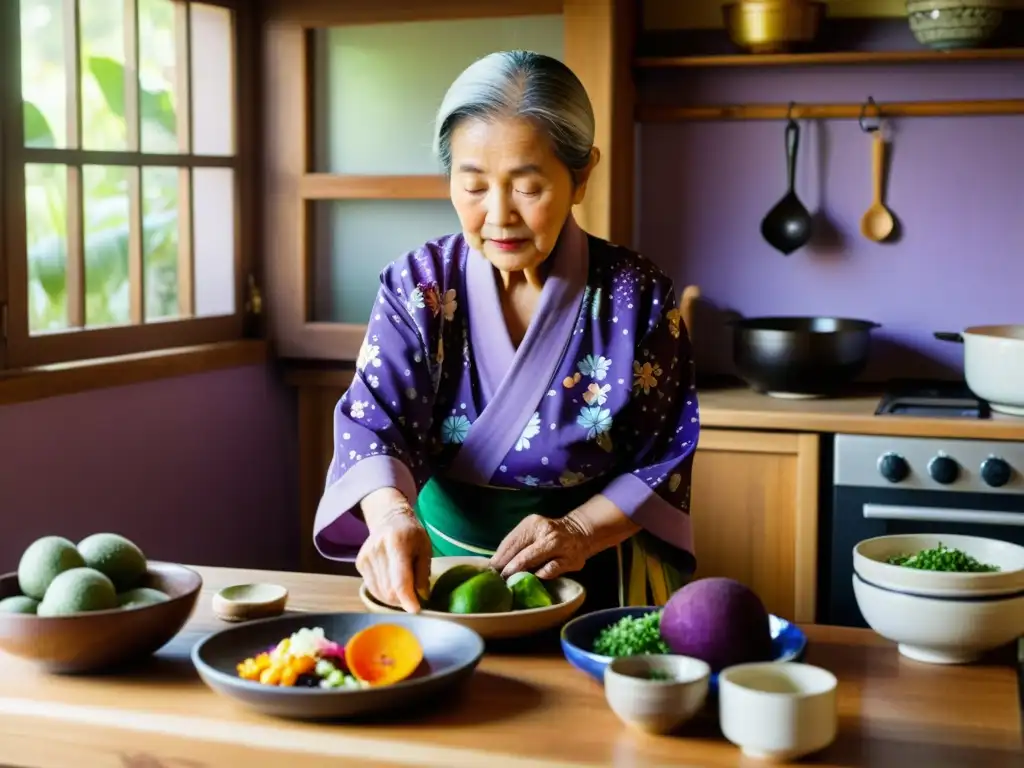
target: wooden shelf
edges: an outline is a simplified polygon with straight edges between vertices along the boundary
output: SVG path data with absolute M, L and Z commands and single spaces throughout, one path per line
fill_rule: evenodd
M 1024 47 L 1016 48 L 954 50 L 947 52 L 928 50 L 882 51 L 848 51 L 782 54 L 743 54 L 680 56 L 642 56 L 634 59 L 634 67 L 638 69 L 691 68 L 731 68 L 777 66 L 821 66 L 956 63 L 979 61 L 1001 61 L 1024 60 Z
M 785 120 L 789 114 L 796 119 L 859 119 L 863 108 L 861 104 L 796 104 L 791 108 L 785 104 L 701 105 L 691 106 L 667 106 L 648 104 L 637 105 L 636 120 L 643 122 L 704 121 L 709 120 Z M 889 102 L 882 102 L 867 112 L 867 118 L 941 117 L 954 116 L 1024 115 L 1024 99 L 1002 100 Z

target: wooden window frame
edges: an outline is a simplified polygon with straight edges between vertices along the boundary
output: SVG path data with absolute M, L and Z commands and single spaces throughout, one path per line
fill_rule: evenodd
M 254 226 L 259 181 L 256 157 L 260 118 L 257 110 L 258 20 L 252 3 L 245 0 L 196 0 L 204 4 L 225 7 L 233 12 L 234 153 L 228 156 L 143 153 L 139 144 L 138 90 L 126 88 L 125 105 L 130 151 L 100 151 L 77 148 L 55 149 L 24 147 L 21 89 L 21 40 L 17 1 L 0 3 L 0 29 L 15 29 L 4 47 L 0 81 L 0 203 L 4 207 L 0 247 L 0 370 L 14 370 L 240 340 L 258 335 L 261 304 Z M 192 168 L 222 167 L 234 170 L 234 225 L 235 313 L 223 316 L 178 319 L 115 327 L 83 328 L 32 336 L 28 330 L 25 164 L 33 162 L 68 164 L 72 183 L 84 164 L 117 165 L 135 169 L 130 178 L 130 217 L 140 223 L 139 180 L 142 167 L 182 167 L 182 181 L 190 180 Z M 69 241 L 68 325 L 84 320 L 84 255 L 80 221 L 76 227 L 69 188 Z M 143 317 L 142 279 L 143 257 L 141 223 L 133 226 L 129 241 L 132 322 Z M 186 288 L 181 308 L 188 313 L 195 287 L 191 279 L 191 248 L 186 246 L 179 264 L 179 285 Z M 69 99 L 74 101 L 68 125 L 78 134 L 80 85 L 76 44 L 74 67 L 69 69 Z M 137 24 L 126 24 L 126 71 L 137 71 Z M 179 110 L 179 119 L 191 139 L 191 82 L 186 83 L 188 109 Z M 192 197 L 189 193 L 185 225 L 191 230 Z M 180 68 L 190 80 L 191 63 L 188 57 Z M 136 0 L 125 0 L 135 21 Z M 186 25 L 190 6 L 180 1 Z M 77 0 L 66 0 L 77 12 Z
M 295 359 L 355 361 L 365 333 L 365 324 L 313 321 L 314 282 L 312 205 L 321 200 L 432 200 L 449 198 L 447 179 L 442 176 L 351 175 L 316 172 L 314 162 L 314 80 L 313 31 L 322 28 L 396 22 L 561 14 L 564 20 L 565 60 L 585 84 L 594 106 L 602 159 L 589 184 L 586 202 L 576 210 L 577 219 L 588 232 L 628 246 L 632 241 L 634 103 L 631 68 L 639 10 L 636 0 L 517 0 L 349 0 L 268 0 L 265 4 L 262 42 L 264 82 L 264 254 L 269 328 L 278 356 Z

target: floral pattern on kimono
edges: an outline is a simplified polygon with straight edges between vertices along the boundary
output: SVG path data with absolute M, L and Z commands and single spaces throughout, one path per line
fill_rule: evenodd
M 669 278 L 643 257 L 594 237 L 584 235 L 579 274 L 572 271 L 571 254 L 551 254 L 555 265 L 579 291 L 574 302 L 560 305 L 565 337 L 537 338 L 532 351 L 513 348 L 503 324 L 493 272 L 458 234 L 434 240 L 385 268 L 353 382 L 335 408 L 335 450 L 315 528 L 316 547 L 328 558 L 352 559 L 366 535 L 365 525 L 351 512 L 365 495 L 383 486 L 397 487 L 411 502 L 434 473 L 448 474 L 469 466 L 480 484 L 511 488 L 560 488 L 594 480 L 603 486 L 602 493 L 653 535 L 678 548 L 691 551 L 688 510 L 691 465 L 700 427 L 689 342 Z M 502 457 L 489 465 L 478 460 L 481 446 Z M 541 393 L 535 403 L 521 397 L 526 388 Z

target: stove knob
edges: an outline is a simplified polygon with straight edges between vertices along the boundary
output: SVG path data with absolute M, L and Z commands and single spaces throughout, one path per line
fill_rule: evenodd
M 1005 485 L 1009 482 L 1012 472 L 1010 465 L 1003 459 L 995 457 L 989 457 L 982 464 L 980 470 L 981 477 L 984 482 L 991 487 L 997 488 Z
M 892 452 L 888 452 L 881 456 L 878 462 L 878 469 L 881 475 L 887 480 L 892 483 L 898 483 L 905 479 L 910 474 L 910 468 L 908 462 L 901 456 Z
M 929 462 L 928 469 L 929 474 L 934 481 L 944 485 L 952 484 L 959 477 L 959 466 L 955 460 L 947 456 L 936 456 Z

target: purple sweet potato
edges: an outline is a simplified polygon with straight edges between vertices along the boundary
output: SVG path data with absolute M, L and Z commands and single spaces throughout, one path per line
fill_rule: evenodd
M 773 656 L 768 614 L 760 598 L 744 584 L 728 578 L 705 578 L 689 583 L 673 594 L 663 609 L 660 628 L 662 636 L 674 653 L 698 658 L 709 664 L 715 672 L 734 664 L 768 660 Z

